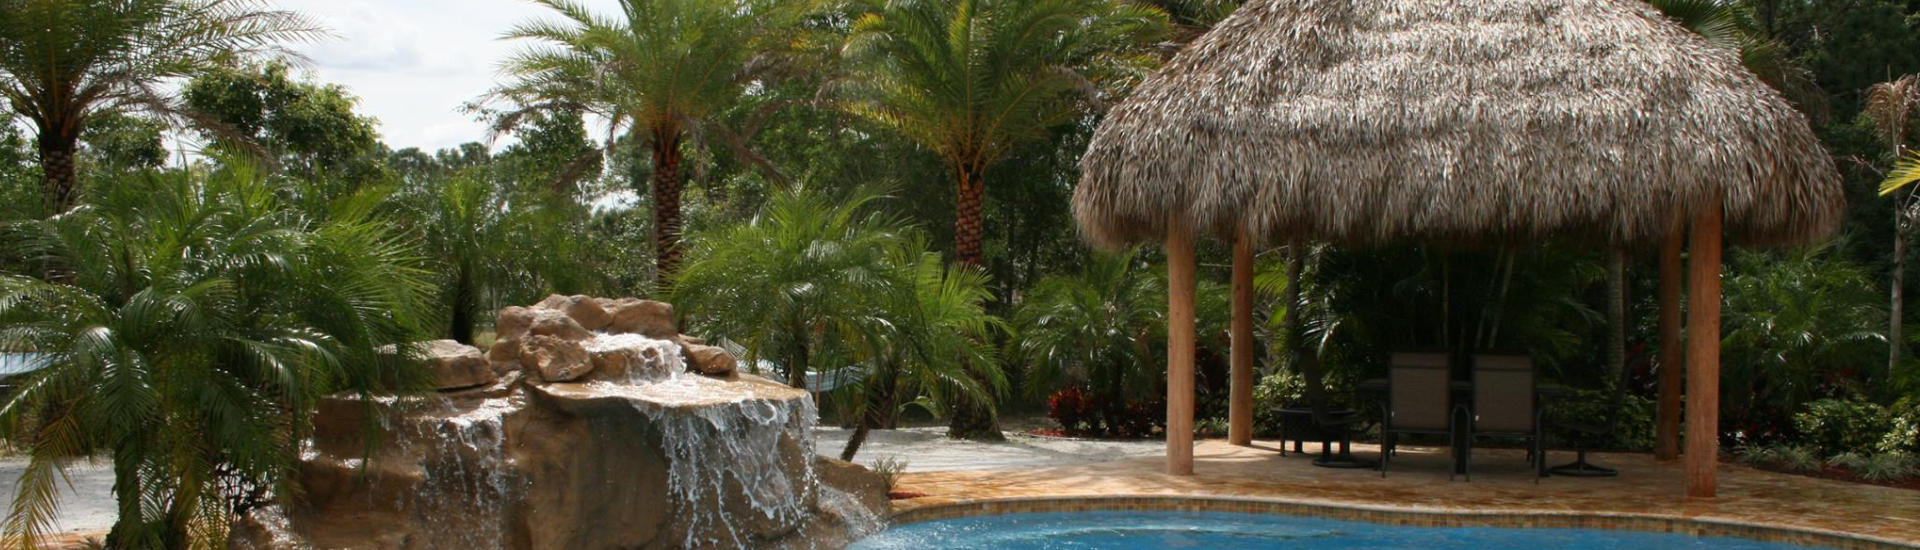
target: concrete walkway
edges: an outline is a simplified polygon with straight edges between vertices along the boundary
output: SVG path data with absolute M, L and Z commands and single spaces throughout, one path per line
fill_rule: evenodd
M 1041 437 L 1015 432 L 1007 432 L 1008 441 L 991 443 L 947 439 L 944 427 L 919 427 L 894 430 L 874 430 L 855 458 L 855 462 L 871 467 L 883 459 L 893 458 L 905 462 L 905 472 L 1023 469 L 1077 465 L 1136 458 L 1158 456 L 1164 453 L 1164 442 L 1155 440 L 1117 441 Z M 837 458 L 852 430 L 820 427 L 816 432 L 816 453 Z
M 108 461 L 93 462 L 78 460 L 68 464 L 65 470 L 66 481 L 59 484 L 60 497 L 59 514 L 55 522 L 57 532 L 82 532 L 101 531 L 110 528 L 115 518 L 115 503 L 112 493 L 113 472 Z M 4 516 L 12 507 L 20 476 L 29 462 L 23 457 L 0 458 L 0 516 Z

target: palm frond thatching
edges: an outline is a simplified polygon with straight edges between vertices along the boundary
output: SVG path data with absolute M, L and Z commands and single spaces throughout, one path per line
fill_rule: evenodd
M 1248 3 L 1142 83 L 1102 124 L 1083 159 L 1083 179 L 1074 196 L 1074 213 L 1086 238 L 1102 246 L 1158 241 L 1175 214 L 1196 230 L 1224 236 L 1242 222 L 1261 240 L 1312 239 L 1356 243 L 1412 238 L 1458 242 L 1573 236 L 1625 244 L 1663 237 L 1677 216 L 1717 201 L 1725 208 L 1728 232 L 1735 240 L 1764 243 L 1804 242 L 1832 232 L 1845 205 L 1836 170 L 1800 112 L 1741 66 L 1736 54 L 1689 32 L 1639 0 L 1261 0 Z

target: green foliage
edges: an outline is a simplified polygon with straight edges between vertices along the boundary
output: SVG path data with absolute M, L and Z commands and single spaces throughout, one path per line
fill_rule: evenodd
M 1568 395 L 1553 400 L 1545 406 L 1550 433 L 1557 441 L 1582 443 L 1586 448 L 1640 452 L 1651 451 L 1654 445 L 1656 403 L 1651 399 L 1634 395 L 1623 396 L 1615 409 L 1613 389 L 1598 390 L 1574 390 Z M 1598 436 L 1555 428 L 1572 422 L 1591 423 L 1601 419 L 1610 419 L 1615 422 L 1613 430 Z
M 0 98 L 37 128 L 41 149 L 64 161 L 45 166 L 48 203 L 62 210 L 75 198 L 70 160 L 76 144 L 92 115 L 105 111 L 142 110 L 164 116 L 178 115 L 175 104 L 161 93 L 168 79 L 183 78 L 227 62 L 280 52 L 281 42 L 316 37 L 318 27 L 293 12 L 264 9 L 257 0 L 0 0 L 0 57 Z
M 958 395 L 989 402 L 1007 387 L 991 343 L 1004 330 L 1000 321 L 987 313 L 984 305 L 992 299 L 984 276 L 970 268 L 944 265 L 908 227 L 873 207 L 883 196 L 865 193 L 835 198 L 798 189 L 777 193 L 751 222 L 695 235 L 688 265 L 674 289 L 675 299 L 697 330 L 744 344 L 749 365 L 771 357 L 792 385 L 801 386 L 806 372 L 848 368 L 863 371 L 843 407 L 843 415 L 864 427 L 883 423 L 901 407 L 922 397 L 939 408 Z M 859 442 L 855 437 L 844 456 L 851 457 Z
M 737 102 L 761 73 L 780 65 L 777 53 L 785 49 L 785 30 L 813 7 L 814 2 L 761 0 L 622 0 L 617 18 L 601 16 L 574 0 L 535 0 L 560 15 L 564 21 L 530 21 L 514 27 L 505 38 L 530 44 L 507 57 L 501 68 L 510 81 L 493 89 L 479 108 L 494 118 L 496 131 L 513 127 L 530 114 L 554 111 L 595 114 L 608 120 L 612 128 L 630 127 L 629 146 L 646 146 L 652 161 L 650 201 L 658 278 L 674 279 L 680 251 L 683 154 L 682 143 L 687 137 L 733 136 L 724 126 L 711 123 L 714 116 Z M 506 112 L 491 113 L 485 105 L 496 101 L 512 105 Z M 738 139 L 730 141 L 738 148 L 745 149 Z
M 382 165 L 374 119 L 355 113 L 357 101 L 343 86 L 296 79 L 284 63 L 270 63 L 260 67 L 220 68 L 201 73 L 185 85 L 182 95 L 187 108 L 206 120 L 201 133 L 208 141 L 247 151 L 255 146 L 289 172 L 312 180 L 323 174 L 354 183 L 377 179 Z
M 568 235 L 570 209 L 544 204 L 531 195 L 519 200 L 479 173 L 466 172 L 444 179 L 435 179 L 403 189 L 401 218 L 411 221 L 434 274 L 441 317 L 446 324 L 449 338 L 473 344 L 475 326 L 490 319 L 490 312 L 510 304 L 528 303 L 553 286 L 548 283 L 547 273 L 577 274 L 579 258 L 573 258 L 574 266 L 561 266 L 569 261 L 568 253 L 576 250 L 572 235 Z
M 980 169 L 1001 159 L 1022 141 L 1045 137 L 1048 130 L 1079 118 L 1087 91 L 1120 92 L 1115 86 L 1140 76 L 1155 61 L 1139 50 L 1165 33 L 1166 15 L 1150 7 L 1114 0 L 869 0 L 857 4 L 848 54 L 859 74 L 854 111 L 893 128 L 942 156 L 957 168 Z
M 1864 270 L 1824 249 L 1778 254 L 1748 251 L 1734 251 L 1724 286 L 1722 357 L 1723 425 L 1756 438 L 1786 432 L 1785 420 L 1809 401 L 1832 395 L 1865 393 L 1862 377 L 1847 375 L 1860 366 L 1885 362 L 1882 333 L 1886 311 Z
M 867 346 L 868 329 L 881 323 L 870 300 L 889 294 L 896 282 L 888 265 L 905 239 L 905 225 L 869 206 L 880 198 L 874 194 L 842 199 L 791 190 L 775 196 L 761 213 L 747 223 L 696 235 L 688 253 L 692 259 L 674 289 L 675 301 L 698 330 L 732 339 L 748 348 L 748 365 L 764 357 L 776 360 L 789 382 L 798 382 L 801 372 L 844 367 L 857 351 Z
M 1807 403 L 1801 411 L 1793 415 L 1793 423 L 1803 441 L 1822 453 L 1869 452 L 1874 449 L 1892 427 L 1884 408 L 1870 402 L 1841 399 L 1823 399 Z
M 1887 432 L 1880 440 L 1875 450 L 1882 453 L 1904 453 L 1920 455 L 1920 397 L 1909 396 L 1898 401 L 1887 409 Z
M 120 514 L 108 541 L 112 547 L 176 548 L 218 546 L 232 507 L 262 495 L 232 491 L 249 487 L 284 495 L 317 400 L 333 392 L 376 393 L 407 392 L 424 387 L 426 372 L 408 358 L 381 348 L 422 339 L 423 306 L 430 290 L 413 250 L 387 225 L 375 220 L 370 201 L 341 205 L 330 219 L 314 219 L 280 201 L 270 181 L 240 162 L 205 172 L 130 175 L 95 194 L 87 206 L 55 219 L 10 222 L 3 232 L 8 253 L 31 257 L 30 272 L 0 275 L 0 349 L 29 350 L 50 356 L 50 367 L 28 376 L 0 407 L 0 435 L 28 449 L 33 456 L 7 515 L 4 543 L 7 548 L 28 548 L 51 528 L 58 471 L 67 458 L 103 451 L 113 458 Z
M 83 155 L 96 168 L 110 173 L 127 170 L 157 168 L 166 161 L 168 154 L 161 137 L 166 127 L 159 121 L 113 111 L 99 113 L 90 118 L 88 126 L 81 134 L 81 140 L 87 145 Z
M 1017 360 L 1028 366 L 1028 389 L 1044 393 L 1067 385 L 1087 387 L 1099 402 L 1115 403 L 1152 394 L 1164 373 L 1161 359 L 1153 353 L 1153 343 L 1164 338 L 1165 284 L 1137 250 L 1122 253 L 1093 255 L 1078 271 L 1042 279 L 1012 316 L 1017 336 L 1012 347 Z
M 1305 380 L 1296 370 L 1289 369 L 1262 376 L 1254 388 L 1255 426 L 1257 430 L 1278 430 L 1286 421 L 1280 412 L 1282 409 L 1306 405 Z
M 873 464 L 872 471 L 881 477 L 886 491 L 890 493 L 894 491 L 900 477 L 904 473 L 908 466 L 907 460 L 896 456 L 891 456 L 880 459 Z
M 598 175 L 602 167 L 602 157 L 598 148 L 588 139 L 582 116 L 578 111 L 535 112 L 524 117 L 515 133 L 518 141 L 502 150 L 496 157 L 497 169 L 505 181 L 518 182 L 524 185 L 538 185 L 561 197 L 575 197 L 580 195 L 579 184 Z

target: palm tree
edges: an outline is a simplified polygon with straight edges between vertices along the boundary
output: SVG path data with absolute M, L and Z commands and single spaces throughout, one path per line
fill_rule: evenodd
M 554 238 L 541 239 L 547 228 L 568 223 L 545 215 L 536 201 L 514 202 L 501 187 L 472 171 L 445 178 L 433 178 L 411 190 L 407 217 L 418 222 L 424 249 L 435 262 L 441 296 L 439 301 L 448 318 L 448 337 L 463 343 L 473 343 L 475 322 L 500 304 L 521 301 L 540 287 L 539 269 L 542 257 L 554 256 L 554 246 L 565 246 Z
M 525 114 L 546 110 L 587 111 L 611 121 L 610 130 L 631 126 L 635 143 L 647 148 L 652 162 L 651 195 L 658 280 L 671 282 L 677 269 L 681 247 L 684 142 L 701 130 L 713 116 L 738 100 L 769 62 L 759 53 L 773 49 L 773 34 L 809 3 L 771 0 L 620 0 L 618 17 L 601 16 L 574 0 L 532 0 L 562 16 L 563 22 L 533 21 L 516 26 L 505 38 L 533 42 L 504 61 L 502 72 L 511 81 L 488 93 L 489 99 L 512 102 L 519 107 L 500 116 L 496 128 L 513 128 Z
M 1870 88 L 1864 113 L 1871 122 L 1883 144 L 1889 148 L 1896 165 L 1880 188 L 1882 195 L 1895 194 L 1910 184 L 1918 172 L 1912 160 L 1902 161 L 1914 112 L 1920 109 L 1920 74 L 1912 74 L 1890 81 L 1876 84 Z M 1906 346 L 1902 336 L 1904 316 L 1904 270 L 1906 241 L 1915 203 L 1913 193 L 1907 192 L 1895 200 L 1894 213 L 1893 263 L 1890 287 L 1889 318 L 1887 337 L 1889 346 L 1888 373 L 1891 377 L 1897 370 Z
M 847 55 L 856 69 L 853 111 L 897 131 L 940 155 L 956 181 L 955 260 L 970 265 L 982 264 L 983 204 L 987 170 L 1024 142 L 1046 137 L 1050 129 L 1082 119 L 1114 88 L 1154 63 L 1142 48 L 1165 35 L 1168 26 L 1167 15 L 1154 8 L 1124 0 L 864 0 L 858 3 Z
M 748 365 L 769 356 L 779 363 L 790 385 L 804 388 L 807 371 L 841 367 L 859 359 L 857 351 L 878 345 L 868 339 L 887 323 L 876 303 L 898 287 L 893 259 L 906 240 L 907 227 L 899 220 L 867 208 L 880 197 L 869 193 L 838 199 L 798 189 L 778 192 L 758 215 L 746 224 L 719 229 L 696 238 L 691 248 L 693 258 L 674 287 L 675 303 L 688 308 L 687 316 L 704 331 L 731 338 L 749 350 Z
M 988 403 L 1005 391 L 1007 382 L 991 342 L 997 332 L 1004 330 L 1003 322 L 986 311 L 985 304 L 994 297 L 985 275 L 972 266 L 946 264 L 937 253 L 929 252 L 925 243 L 916 239 L 901 249 L 904 257 L 895 260 L 901 284 L 882 305 L 887 323 L 867 364 L 869 371 L 854 387 L 855 396 L 846 416 L 855 420 L 854 430 L 841 453 L 841 460 L 852 461 L 871 429 L 886 426 L 906 397 L 933 410 L 945 410 L 945 403 L 960 395 L 974 402 Z
M 1138 249 L 1116 254 L 1095 254 L 1076 272 L 1043 278 L 1012 316 L 1016 334 L 1012 351 L 1019 360 L 1032 367 L 1025 387 L 1042 393 L 1070 385 L 1083 388 L 1107 408 L 1101 412 L 1109 430 L 1119 425 L 1129 400 L 1151 396 L 1164 378 L 1162 360 L 1150 346 L 1164 331 L 1164 284 L 1139 257 Z
M 278 51 L 282 42 L 309 39 L 320 34 L 317 26 L 293 12 L 265 9 L 260 0 L 0 0 L 0 59 L 0 98 L 36 127 L 45 197 L 54 212 L 65 211 L 77 198 L 74 159 L 78 140 L 92 116 L 99 112 L 132 109 L 170 116 L 179 114 L 163 90 L 162 81 L 189 75 L 219 63 Z
M 1045 138 L 1053 128 L 1084 119 L 1101 101 L 1156 61 L 1143 47 L 1165 35 L 1169 24 L 1163 11 L 1127 0 L 858 0 L 853 7 L 855 18 L 846 49 L 853 68 L 851 111 L 898 132 L 941 156 L 956 181 L 955 260 L 965 265 L 983 265 L 984 202 L 987 170 L 1024 142 Z M 957 437 L 997 439 L 1002 436 L 984 407 L 959 399 L 949 434 Z
M 30 550 L 52 526 L 61 464 L 72 457 L 104 453 L 112 459 L 119 515 L 105 542 L 111 548 L 200 548 L 220 546 L 230 515 L 271 495 L 295 494 L 290 479 L 317 401 L 336 392 L 367 394 L 421 389 L 427 375 L 396 344 L 418 341 L 428 287 L 409 247 L 388 226 L 372 220 L 373 201 L 339 205 L 332 220 L 314 220 L 281 202 L 265 177 L 243 166 L 212 173 L 146 174 L 93 192 L 92 203 L 52 219 L 11 223 L 3 232 L 8 250 L 42 259 L 59 275 L 50 281 L 21 274 L 0 274 L 0 349 L 29 351 L 46 356 L 45 368 L 30 375 L 0 405 L 0 434 L 32 453 L 5 521 L 0 547 Z

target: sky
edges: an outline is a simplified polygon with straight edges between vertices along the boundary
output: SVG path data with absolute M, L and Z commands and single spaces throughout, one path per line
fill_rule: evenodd
M 275 0 L 274 6 L 301 12 L 321 22 L 334 36 L 293 48 L 309 58 L 306 69 L 316 80 L 345 86 L 359 99 L 359 112 L 377 118 L 382 139 L 393 149 L 416 147 L 429 151 L 486 139 L 486 126 L 459 109 L 495 85 L 497 65 L 515 46 L 498 38 L 518 21 L 552 17 L 548 9 L 524 0 Z M 588 5 L 609 13 L 617 6 L 616 0 L 582 0 Z

